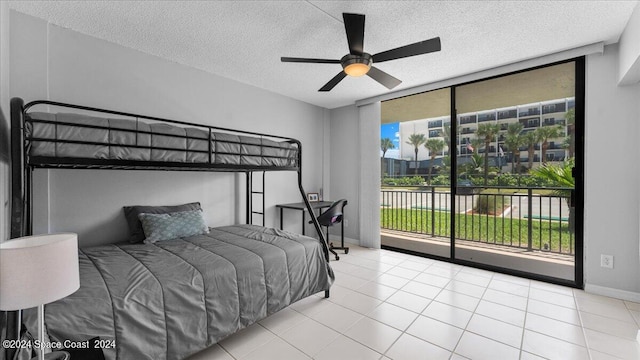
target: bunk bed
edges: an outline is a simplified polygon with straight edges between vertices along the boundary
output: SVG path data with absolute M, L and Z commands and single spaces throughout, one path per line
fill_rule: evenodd
M 117 243 L 84 248 L 79 244 L 80 289 L 70 296 L 45 307 L 45 322 L 49 336 L 56 340 L 84 341 L 95 337 L 114 341 L 116 348 L 103 349 L 106 359 L 180 359 L 201 350 L 305 297 L 324 291 L 327 298 L 334 277 L 328 261 L 330 249 L 303 189 L 301 168 L 302 148 L 300 141 L 290 138 L 202 125 L 128 113 L 49 101 L 36 101 L 25 104 L 21 98 L 11 100 L 12 167 L 11 238 L 31 235 L 33 224 L 33 172 L 34 168 L 241 172 L 246 174 L 246 224 L 208 229 L 195 235 L 147 243 Z M 298 175 L 298 189 L 311 217 L 318 239 L 251 224 L 252 173 L 256 171 L 295 171 Z M 13 313 L 9 326 L 15 338 L 20 338 L 21 313 Z M 60 113 L 33 111 L 34 106 L 70 109 Z M 34 314 L 24 313 L 24 322 L 29 324 Z

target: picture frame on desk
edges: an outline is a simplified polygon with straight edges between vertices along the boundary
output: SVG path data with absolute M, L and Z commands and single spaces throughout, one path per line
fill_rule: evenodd
M 317 193 L 307 193 L 307 198 L 309 202 L 315 202 L 319 201 L 319 194 Z

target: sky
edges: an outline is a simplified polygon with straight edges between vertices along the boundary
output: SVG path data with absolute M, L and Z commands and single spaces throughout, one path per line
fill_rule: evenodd
M 387 123 L 381 124 L 381 139 L 387 138 L 391 139 L 395 146 L 395 148 L 387 151 L 384 158 L 393 158 L 398 159 L 400 154 L 399 149 L 400 144 L 399 127 L 399 122 L 393 123 Z M 382 149 L 380 152 L 380 156 L 382 156 Z

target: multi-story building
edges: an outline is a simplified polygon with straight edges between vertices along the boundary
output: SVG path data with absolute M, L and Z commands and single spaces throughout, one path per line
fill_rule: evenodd
M 463 161 L 475 152 L 480 153 L 489 152 L 490 165 L 495 166 L 503 165 L 505 171 L 510 170 L 514 152 L 505 145 L 508 126 L 513 123 L 518 123 L 522 124 L 521 136 L 544 127 L 561 126 L 560 137 L 547 139 L 548 143 L 546 154 L 547 162 L 564 161 L 568 155 L 568 150 L 565 144 L 565 139 L 568 134 L 568 128 L 565 117 L 567 111 L 575 107 L 575 97 L 540 102 L 517 105 L 509 107 L 457 114 L 458 136 L 457 153 Z M 419 169 L 427 169 L 430 156 L 429 152 L 422 144 L 418 149 L 418 157 L 416 162 L 415 155 L 415 147 L 407 143 L 409 138 L 413 133 L 424 134 L 425 139 L 439 138 L 446 142 L 445 133 L 445 128 L 451 126 L 449 117 L 439 117 L 403 122 L 399 123 L 399 151 L 401 159 L 408 161 L 408 169 L 415 169 L 416 164 Z M 485 150 L 484 139 L 478 139 L 477 132 L 479 126 L 486 123 L 494 123 L 500 126 L 500 132 Z M 538 164 L 543 162 L 541 144 L 539 140 L 534 146 L 533 163 Z M 521 164 L 526 164 L 529 160 L 528 146 L 523 144 L 519 147 Z M 435 165 L 441 164 L 442 158 L 448 154 L 449 150 L 446 145 L 443 150 L 435 156 Z

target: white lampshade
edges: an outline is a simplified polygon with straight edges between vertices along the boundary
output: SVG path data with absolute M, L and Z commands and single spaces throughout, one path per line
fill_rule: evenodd
M 31 308 L 58 300 L 71 294 L 79 288 L 79 270 L 77 234 L 69 233 L 29 236 L 7 241 L 0 243 L 0 310 L 9 311 Z

